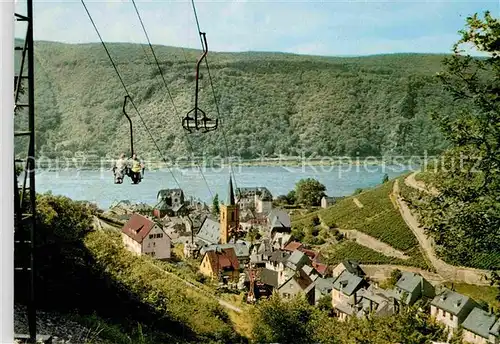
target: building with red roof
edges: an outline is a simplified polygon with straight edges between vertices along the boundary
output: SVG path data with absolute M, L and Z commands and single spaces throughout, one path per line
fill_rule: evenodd
M 158 259 L 167 259 L 171 258 L 171 238 L 164 232 L 163 228 L 149 218 L 138 214 L 133 214 L 123 227 L 121 231 L 123 243 L 126 249 L 138 255 L 148 255 Z

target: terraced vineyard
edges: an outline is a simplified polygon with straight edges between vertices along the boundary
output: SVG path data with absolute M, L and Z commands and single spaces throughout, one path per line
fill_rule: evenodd
M 386 256 L 367 247 L 361 245 L 353 241 L 345 241 L 337 245 L 331 245 L 322 251 L 324 262 L 330 265 L 335 265 L 346 259 L 353 259 L 362 264 L 386 264 L 407 265 L 406 261 L 391 257 Z
M 312 226 L 315 218 L 319 218 L 324 227 L 346 230 L 356 230 L 366 234 L 401 251 L 411 258 L 406 260 L 390 257 L 352 241 L 345 241 L 327 246 L 324 250 L 330 254 L 329 260 L 334 260 L 348 258 L 357 259 L 364 263 L 377 264 L 394 264 L 412 266 L 430 269 L 419 248 L 418 241 L 401 216 L 399 211 L 393 203 L 390 197 L 394 184 L 394 180 L 357 195 L 356 199 L 364 206 L 360 207 L 353 201 L 354 197 L 346 198 L 328 208 L 293 218 L 292 226 L 295 232 L 301 229 L 306 230 Z
M 389 196 L 392 191 L 394 181 L 390 181 L 380 186 L 357 195 L 356 197 L 364 206 L 361 208 L 357 207 L 351 198 L 344 199 L 337 204 L 329 208 L 320 211 L 319 215 L 324 224 L 332 228 L 337 228 L 357 230 L 363 232 L 380 240 L 388 244 L 397 249 L 405 252 L 418 245 L 417 240 L 400 215 L 399 211 L 393 204 Z

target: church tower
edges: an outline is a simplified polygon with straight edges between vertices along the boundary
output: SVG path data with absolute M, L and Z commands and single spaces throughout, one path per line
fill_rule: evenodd
M 238 205 L 235 201 L 234 193 L 231 176 L 230 175 L 229 184 L 229 191 L 227 203 L 220 206 L 220 244 L 227 244 L 230 240 L 230 239 L 235 237 L 236 232 L 239 227 L 239 209 Z

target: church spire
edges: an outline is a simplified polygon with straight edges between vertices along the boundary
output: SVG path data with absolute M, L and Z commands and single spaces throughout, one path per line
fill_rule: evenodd
M 235 200 L 233 188 L 232 179 L 230 174 L 229 185 L 228 203 L 228 205 L 236 205 Z

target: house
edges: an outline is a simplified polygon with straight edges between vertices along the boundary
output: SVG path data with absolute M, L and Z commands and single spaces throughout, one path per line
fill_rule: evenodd
M 182 189 L 163 189 L 158 192 L 157 197 L 157 203 L 154 208 L 153 213 L 155 217 L 162 218 L 167 215 L 170 216 L 178 216 L 181 212 L 181 210 L 185 207 L 184 194 Z
M 273 252 L 272 249 L 270 242 L 268 239 L 263 239 L 261 243 L 257 245 L 255 245 L 252 251 L 250 258 L 250 262 L 256 267 L 265 267 L 266 263 L 270 258 Z
M 133 214 L 123 227 L 121 233 L 123 243 L 126 249 L 138 255 L 149 255 L 157 259 L 167 259 L 171 258 L 171 239 L 163 230 L 159 225 L 150 219 L 138 214 Z
M 285 281 L 278 289 L 278 293 L 285 299 L 289 299 L 294 297 L 300 293 L 304 293 L 309 304 L 314 305 L 315 303 L 315 285 L 309 276 L 301 269 L 300 269 Z
M 433 286 L 419 274 L 411 272 L 402 272 L 402 276 L 397 282 L 393 290 L 394 297 L 399 301 L 407 305 L 412 305 L 418 300 L 422 298 L 426 300 L 432 300 L 435 296 L 435 290 Z
M 392 315 L 399 312 L 399 306 L 396 300 L 392 296 L 390 291 L 384 290 L 370 285 L 368 288 L 360 290 L 359 295 L 360 299 L 358 304 L 354 306 L 357 312 L 356 315 L 358 318 L 365 317 L 371 314 L 378 316 L 387 316 Z
M 199 240 L 200 239 L 207 244 L 218 244 L 220 240 L 220 223 L 217 221 L 207 216 L 202 223 L 200 228 L 196 236 Z
M 332 307 L 336 310 L 340 320 L 344 320 L 348 317 L 354 315 L 354 307 L 360 300 L 360 292 L 363 288 L 368 287 L 368 283 L 361 277 L 352 273 L 345 269 L 335 280 L 332 287 Z
M 331 294 L 333 287 L 334 278 L 325 278 L 319 277 L 314 280 L 315 286 L 315 304 L 317 304 L 321 298 Z
M 273 248 L 277 250 L 280 250 L 284 248 L 289 243 L 292 238 L 291 233 L 287 232 L 274 232 L 271 238 L 272 242 L 271 243 Z
M 243 241 L 238 241 L 233 244 L 219 244 L 215 245 L 215 244 L 205 246 L 200 249 L 200 252 L 202 256 L 207 252 L 213 250 L 229 248 L 233 248 L 240 265 L 240 266 L 244 266 L 249 261 L 250 257 L 250 245 Z
M 323 208 L 327 208 L 340 200 L 344 198 L 345 197 L 333 197 L 323 196 L 321 200 L 321 207 Z
M 301 268 L 307 275 L 308 276 L 314 281 L 320 277 L 319 273 L 312 267 L 308 265 L 303 265 Z
M 364 272 L 361 268 L 358 262 L 353 260 L 344 260 L 344 261 L 340 263 L 333 269 L 332 274 L 333 277 L 337 277 L 343 272 L 347 270 L 349 272 L 357 276 L 361 277 L 366 276 Z
M 289 277 L 294 272 L 290 271 L 287 271 L 286 266 L 287 261 L 290 254 L 286 252 L 277 250 L 279 251 L 274 251 L 269 259 L 266 263 L 266 269 L 278 272 L 278 286 L 282 285 Z
M 436 321 L 445 325 L 448 330 L 453 331 L 459 327 L 476 305 L 475 301 L 468 297 L 455 292 L 445 288 L 444 290 L 431 301 L 431 315 Z
M 462 324 L 463 330 L 463 340 L 468 343 L 485 344 L 491 343 L 496 344 L 500 342 L 500 337 L 499 333 L 500 327 L 500 319 L 496 319 L 495 315 L 493 315 L 477 307 L 476 306 L 469 314 Z
M 267 188 L 263 187 L 243 187 L 241 188 L 237 188 L 237 202 L 240 206 L 242 210 L 251 210 L 256 212 L 257 214 L 268 213 L 272 210 L 272 199 L 273 197 L 271 193 Z
M 285 264 L 286 266 L 287 267 L 294 271 L 297 271 L 310 262 L 310 260 L 308 256 L 307 256 L 302 252 L 298 250 L 296 250 L 289 255 Z
M 266 286 L 269 292 L 272 292 L 272 290 L 276 289 L 280 286 L 279 281 L 279 273 L 276 271 L 264 268 L 260 271 L 259 276 L 259 281 Z
M 225 248 L 221 249 L 207 251 L 204 255 L 200 267 L 200 273 L 213 279 L 219 279 L 219 277 L 235 282 L 237 282 L 239 278 L 239 263 L 233 248 Z
M 314 267 L 317 272 L 323 277 L 327 277 L 329 275 L 330 271 L 328 265 L 321 263 L 318 262 L 313 260 L 312 263 L 312 267 Z
M 268 224 L 271 233 L 278 232 L 291 232 L 291 220 L 289 214 L 282 210 L 278 209 L 274 209 L 267 215 Z
M 283 250 L 291 253 L 303 247 L 303 244 L 299 242 L 293 241 L 289 243 L 283 248 Z
M 309 257 L 311 261 L 315 260 L 319 257 L 319 253 L 316 252 L 312 250 L 302 247 L 298 250 L 300 251 Z

